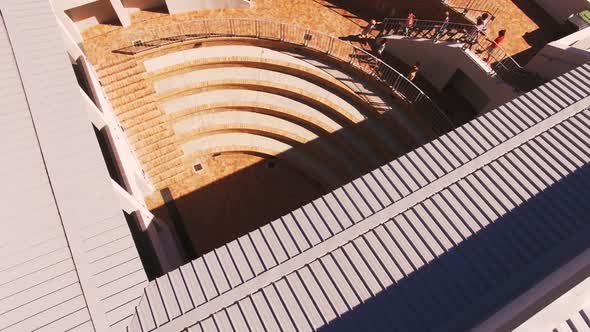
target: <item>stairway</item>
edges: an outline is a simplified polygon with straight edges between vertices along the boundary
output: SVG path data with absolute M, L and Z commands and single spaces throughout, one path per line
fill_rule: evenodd
M 187 174 L 182 164 L 182 152 L 174 139 L 174 134 L 167 122 L 165 114 L 159 108 L 155 101 L 155 92 L 150 84 L 144 80 L 146 72 L 143 65 L 132 59 L 119 63 L 102 65 L 97 68 L 98 75 L 116 114 L 134 149 L 138 158 L 157 190 L 161 190 Z

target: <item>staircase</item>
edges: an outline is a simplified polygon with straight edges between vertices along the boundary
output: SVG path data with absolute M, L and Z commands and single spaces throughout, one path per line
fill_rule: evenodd
M 133 59 L 117 63 L 100 64 L 97 71 L 103 86 L 112 104 L 114 110 L 134 149 L 139 160 L 153 182 L 157 190 L 165 188 L 171 183 L 185 175 L 186 171 L 182 166 L 182 152 L 174 139 L 174 133 L 167 122 L 165 113 L 161 111 L 155 102 L 155 92 L 150 84 L 145 81 L 145 68 Z
M 477 34 L 476 26 L 469 24 L 424 20 L 416 20 L 413 26 L 409 29 L 406 28 L 406 19 L 401 19 L 388 18 L 384 20 L 382 32 L 380 34 L 380 38 L 387 38 L 392 35 L 403 36 L 406 38 L 427 39 L 431 39 L 435 42 L 442 41 L 460 43 L 465 44 L 465 52 L 469 52 L 471 56 L 478 56 L 488 65 L 492 75 L 496 76 L 512 86 L 519 91 L 528 91 L 540 85 L 545 82 L 541 78 L 528 72 L 499 45 L 494 49 L 488 51 L 488 46 L 493 42 L 481 37 L 478 41 L 474 38 Z

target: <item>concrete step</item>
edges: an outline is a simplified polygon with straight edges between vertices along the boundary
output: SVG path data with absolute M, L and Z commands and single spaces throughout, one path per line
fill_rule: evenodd
M 185 170 L 175 175 L 170 177 L 156 182 L 154 180 L 154 187 L 158 190 L 159 190 L 170 187 L 184 180 L 185 180 L 193 175 L 192 171 L 188 170 Z
M 119 90 L 126 93 L 121 93 L 119 97 L 115 98 L 109 98 L 113 107 L 119 107 L 141 99 L 149 96 L 154 94 L 153 90 L 148 86 L 144 86 L 143 88 L 135 91 L 125 91 L 125 89 Z
M 162 174 L 172 169 L 181 169 L 185 166 L 183 162 L 182 157 L 176 157 L 176 158 L 168 160 L 168 161 L 162 163 L 157 166 L 152 168 L 148 171 L 148 176 L 149 174 L 150 178 L 155 178 L 161 174 Z
M 182 152 L 174 140 L 170 139 L 171 140 L 167 140 L 167 145 L 161 145 L 157 151 L 150 151 L 146 149 L 146 153 L 140 156 L 139 157 L 142 164 L 146 165 L 149 163 L 155 162 L 156 159 L 162 158 L 168 154 L 172 154 L 179 151 L 182 155 Z
M 131 134 L 135 133 L 135 132 L 143 130 L 144 125 L 152 125 L 156 123 L 164 122 L 166 117 L 159 109 L 152 109 L 148 111 L 140 114 L 134 117 L 132 117 L 126 120 L 123 125 L 125 130 Z
M 138 66 L 135 66 L 118 72 L 113 73 L 105 77 L 100 77 L 102 85 L 108 88 L 112 84 L 117 84 L 126 85 L 125 79 L 126 80 L 136 75 L 144 75 L 144 69 Z
M 159 130 L 159 131 L 143 138 L 135 141 L 133 144 L 136 149 L 141 149 L 141 148 L 149 146 L 155 143 L 163 141 L 174 137 L 174 133 L 170 130 Z
M 105 78 L 116 73 L 132 68 L 137 66 L 137 62 L 133 59 L 124 59 L 122 60 L 118 60 L 108 63 L 100 63 L 95 66 L 96 71 L 100 78 Z
M 159 111 L 158 107 L 157 107 L 156 103 L 152 102 L 135 108 L 125 109 L 121 110 L 120 108 L 114 110 L 117 116 L 122 123 L 127 123 L 125 122 L 135 120 L 143 114 L 147 114 L 155 111 Z
M 164 123 L 160 123 L 160 124 L 150 127 L 144 128 L 146 129 L 142 131 L 134 134 L 133 135 L 128 133 L 129 141 L 133 144 L 134 144 L 147 139 L 150 137 L 159 133 L 170 132 L 169 126 L 168 125 Z
M 115 113 L 119 116 L 131 111 L 133 111 L 146 106 L 153 105 L 155 106 L 155 96 L 150 95 L 138 100 L 129 103 L 115 108 Z
M 164 164 L 170 160 L 182 157 L 183 155 L 182 151 L 176 148 L 177 147 L 172 145 L 168 148 L 163 148 L 159 151 L 162 152 L 169 151 L 169 153 L 159 156 L 150 160 L 144 159 L 143 164 L 146 169 L 149 169 L 157 167 L 160 165 Z

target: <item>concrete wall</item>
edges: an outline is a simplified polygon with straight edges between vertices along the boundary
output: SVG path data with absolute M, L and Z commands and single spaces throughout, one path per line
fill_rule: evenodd
M 250 1 L 244 0 L 166 0 L 167 7 L 170 14 L 176 14 L 183 13 L 191 11 L 207 9 L 228 8 L 249 8 L 251 3 Z
M 92 2 L 79 6 L 65 9 L 65 11 L 68 16 L 76 25 L 80 31 L 84 31 L 86 29 L 101 23 L 112 22 L 118 20 L 117 14 L 113 8 L 109 0 L 101 0 Z
M 100 23 L 118 22 L 122 25 L 126 27 L 130 25 L 130 19 L 128 9 L 123 7 L 121 0 L 50 0 L 56 15 L 61 23 L 76 42 L 80 44 L 82 41 L 81 32 Z M 147 0 L 145 1 L 137 0 L 137 2 L 152 2 L 155 0 Z
M 166 6 L 166 0 L 121 0 L 123 7 L 127 9 L 129 13 L 138 12 L 136 11 L 148 9 L 159 8 Z
M 547 45 L 539 52 L 535 56 L 525 67 L 529 71 L 537 73 L 544 78 L 551 79 L 555 78 L 589 61 L 590 61 L 590 51 L 574 47 L 579 42 L 585 42 L 590 39 L 590 28 L 586 28 L 561 39 L 553 42 Z
M 590 4 L 588 0 L 534 0 L 537 4 L 547 12 L 552 18 L 561 23 L 565 21 L 568 16 L 574 13 L 581 11 L 585 9 L 590 9 Z
M 390 39 L 385 50 L 410 66 L 417 61 L 421 62 L 422 66 L 419 74 L 428 80 L 438 90 L 442 91 L 457 70 L 461 70 L 479 89 L 485 93 L 490 102 L 476 110 L 481 114 L 517 96 L 512 87 L 495 77 L 489 75 L 489 68 L 485 68 L 485 64 L 476 56 L 471 56 L 463 51 L 460 44 L 442 42 L 434 44 L 430 39 L 423 40 L 409 39 Z M 465 90 L 464 95 L 467 100 L 471 92 Z

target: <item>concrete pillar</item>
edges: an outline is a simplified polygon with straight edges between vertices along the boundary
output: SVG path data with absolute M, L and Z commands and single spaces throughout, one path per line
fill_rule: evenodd
M 58 19 L 58 23 L 67 33 L 74 42 L 79 45 L 82 44 L 83 40 L 82 36 L 78 28 L 75 24 L 65 12 L 63 8 L 61 2 L 50 1 L 50 4 L 54 13 Z
M 83 55 L 83 53 L 80 47 L 82 43 L 82 38 L 77 28 L 69 18 L 62 10 L 61 14 L 66 18 L 61 18 L 57 15 L 58 17 L 57 21 L 62 31 L 62 35 L 64 40 L 64 44 L 72 62 L 75 63 L 78 58 Z M 62 20 L 68 20 L 71 24 L 70 29 L 67 28 Z
M 123 26 L 124 27 L 128 27 L 131 25 L 131 21 L 130 16 L 128 11 L 123 5 L 121 1 L 122 0 L 110 0 L 112 6 L 119 20 Z

